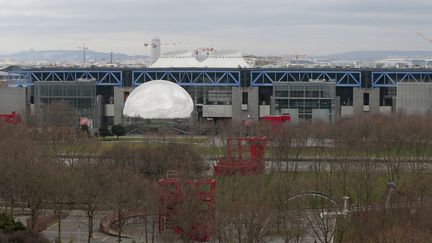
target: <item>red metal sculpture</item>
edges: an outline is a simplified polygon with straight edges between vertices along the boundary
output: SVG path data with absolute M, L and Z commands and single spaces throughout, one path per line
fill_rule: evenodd
M 158 181 L 158 226 L 159 232 L 169 229 L 174 230 L 177 234 L 182 235 L 187 234 L 188 238 L 192 240 L 201 242 L 210 240 L 213 233 L 213 229 L 215 214 L 215 200 L 216 184 L 214 179 L 188 179 L 166 178 Z M 188 211 L 193 207 L 193 212 Z
M 9 114 L 0 114 L 0 118 L 4 120 L 5 123 L 12 124 L 17 124 L 21 122 L 21 115 L 15 112 L 13 112 Z
M 220 159 L 214 167 L 214 175 L 242 175 L 244 176 L 261 174 L 264 170 L 264 156 L 266 144 L 267 142 L 266 137 L 249 137 L 247 138 L 228 138 L 227 143 L 227 154 L 225 158 Z

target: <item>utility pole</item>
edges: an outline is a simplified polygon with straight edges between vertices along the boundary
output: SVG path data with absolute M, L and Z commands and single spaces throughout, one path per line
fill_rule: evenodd
M 83 63 L 85 66 L 86 62 L 86 50 L 88 50 L 88 46 L 87 48 L 84 41 L 83 47 L 78 47 L 78 48 L 83 50 Z

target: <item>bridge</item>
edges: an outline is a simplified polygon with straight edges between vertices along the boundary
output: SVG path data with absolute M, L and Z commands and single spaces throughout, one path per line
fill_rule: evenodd
M 346 71 L 312 70 L 306 70 L 302 71 L 294 70 L 279 70 L 275 71 L 271 70 L 260 70 L 258 71 L 251 71 L 250 74 L 251 86 L 271 86 L 276 83 L 297 82 L 307 82 L 313 80 L 324 80 L 334 82 L 336 83 L 336 86 L 343 87 L 361 87 L 361 71 Z
M 183 86 L 226 86 L 257 87 L 272 86 L 279 83 L 296 82 L 306 82 L 314 80 L 323 80 L 329 82 L 335 82 L 337 87 L 362 87 L 366 88 L 393 87 L 397 87 L 398 82 L 407 82 L 428 83 L 432 83 L 432 69 L 393 69 L 389 70 L 377 69 L 346 69 L 296 69 L 268 68 L 264 69 L 254 68 L 245 69 L 241 68 L 230 69 L 206 68 L 191 68 L 187 69 L 169 68 L 162 68 L 154 69 L 150 68 L 138 69 L 115 69 L 111 70 L 99 69 L 63 69 L 54 68 L 50 69 L 36 69 L 16 70 L 8 72 L 8 79 L 12 84 L 25 86 L 34 84 L 34 82 L 43 82 L 72 81 L 80 79 L 95 79 L 98 86 L 136 86 L 149 81 L 162 79 L 171 81 Z
M 45 82 L 68 81 L 75 81 L 81 79 L 92 79 L 96 80 L 96 84 L 98 85 L 123 86 L 123 75 L 122 71 L 106 70 L 65 70 L 61 70 L 53 69 L 51 70 L 32 70 L 16 71 L 10 72 L 9 80 L 13 82 L 17 85 L 23 85 L 21 86 L 31 85 L 35 82 Z
M 371 72 L 372 87 L 397 87 L 397 83 L 402 82 L 407 82 L 428 83 L 432 82 L 432 70 L 427 71 L 375 71 Z
M 166 80 L 174 82 L 180 85 L 189 86 L 240 86 L 240 71 L 230 70 L 214 70 L 210 69 L 192 70 L 172 70 L 168 69 L 162 70 L 158 70 L 146 69 L 148 70 L 132 71 L 132 85 L 135 86 L 142 84 L 142 83 L 154 80 Z

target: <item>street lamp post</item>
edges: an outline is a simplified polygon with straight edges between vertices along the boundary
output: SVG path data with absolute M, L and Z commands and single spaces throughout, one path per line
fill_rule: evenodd
M 386 199 L 385 208 L 387 209 L 389 206 L 392 192 L 396 189 L 396 183 L 392 181 L 387 183 L 388 191 L 387 197 Z

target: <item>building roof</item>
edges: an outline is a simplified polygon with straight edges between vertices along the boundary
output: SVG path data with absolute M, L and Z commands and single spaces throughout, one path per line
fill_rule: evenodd
M 165 53 L 151 65 L 150 64 L 150 68 L 188 68 L 203 67 L 202 63 L 199 62 L 192 54 L 192 52 L 188 51 L 172 51 L 174 52 Z
M 234 51 L 226 50 L 224 51 L 216 51 L 210 55 L 207 59 L 205 59 L 202 63 L 204 67 L 213 68 L 249 68 L 252 66 L 246 62 L 242 56 L 240 51 Z

